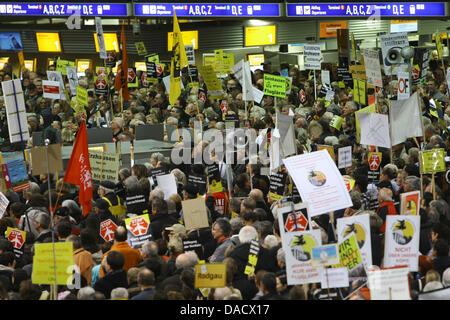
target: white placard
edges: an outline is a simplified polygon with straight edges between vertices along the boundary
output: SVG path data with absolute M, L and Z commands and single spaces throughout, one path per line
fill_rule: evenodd
M 418 270 L 419 247 L 420 233 L 420 216 L 392 215 L 388 215 L 386 219 L 385 246 L 384 257 L 384 267 L 408 266 L 411 272 L 417 272 Z
M 364 61 L 365 69 L 366 73 L 367 83 L 379 87 L 383 87 L 381 69 L 379 59 L 379 55 L 378 51 L 364 49 L 363 52 Z
M 304 45 L 304 56 L 305 60 L 304 63 L 304 67 L 305 69 L 316 70 L 321 70 L 321 62 L 323 61 L 323 57 L 321 53 L 321 46 L 319 45 L 311 45 L 307 44 L 309 45 Z
M 335 92 L 331 90 L 327 90 L 325 100 L 327 101 L 331 101 L 333 98 L 335 94 Z
M 347 146 L 338 149 L 338 168 L 340 169 L 350 167 L 352 166 L 352 146 Z
M 58 98 L 54 98 L 57 99 L 66 100 L 66 95 L 65 97 L 64 91 L 65 87 L 64 82 L 62 75 L 60 71 L 47 71 L 47 77 L 49 81 L 56 81 L 59 83 L 60 89 L 60 97 Z
M 95 23 L 96 27 L 97 39 L 99 50 L 100 58 L 102 59 L 106 59 L 106 49 L 103 31 L 101 19 L 100 17 L 95 17 Z
M 55 81 L 52 81 L 42 80 L 43 93 L 43 97 L 45 98 L 54 99 L 59 99 L 61 95 L 61 90 L 59 82 Z
M 423 136 L 421 117 L 421 110 L 419 106 L 417 91 L 409 99 L 405 100 L 397 100 L 399 101 L 391 100 L 390 103 L 389 113 L 391 128 L 391 133 L 392 145 L 396 145 L 403 142 L 408 138 L 413 137 L 418 137 Z
M 70 88 L 72 95 L 75 95 L 76 93 L 76 88 L 78 85 L 78 76 L 75 67 L 66 67 L 67 73 L 67 77 L 69 82 Z
M 450 66 L 447 70 L 446 76 L 447 84 L 447 96 L 449 96 L 450 98 Z
M 156 176 L 157 184 L 158 182 L 158 187 L 162 189 L 164 193 L 164 200 L 166 200 L 173 194 L 177 194 L 177 185 L 174 174 L 167 174 L 165 175 Z
M 404 100 L 409 98 L 410 96 L 410 88 L 409 77 L 409 73 L 405 72 L 399 72 L 397 73 L 398 81 L 398 90 L 397 97 L 398 95 L 398 100 Z
M 169 95 L 170 93 L 170 75 L 169 75 L 165 77 L 164 76 L 163 81 L 164 85 Z M 184 85 L 182 81 L 180 81 L 181 85 L 181 89 L 184 89 Z
M 330 71 L 328 70 L 321 70 L 321 77 L 322 83 L 328 84 L 329 85 L 331 84 L 330 79 Z
M 372 265 L 372 251 L 371 244 L 370 221 L 370 214 L 364 214 L 362 215 L 356 215 L 348 217 L 342 218 L 337 219 L 337 227 L 338 241 L 341 242 L 348 234 L 354 233 L 360 250 L 361 255 L 367 267 Z
M 282 160 L 284 163 L 298 190 L 303 201 L 308 202 L 310 217 L 353 206 L 350 196 L 345 185 L 344 180 L 337 167 L 327 150 L 323 150 L 291 157 Z
M 349 284 L 348 269 L 345 267 L 341 268 L 322 268 L 321 277 L 321 289 L 334 288 L 347 288 Z
M 252 87 L 253 95 L 254 99 L 253 99 L 256 103 L 260 104 L 264 96 L 264 92 L 256 88 L 257 87 Z
M 389 126 L 388 115 L 373 113 L 357 113 L 358 120 L 360 121 L 361 135 L 360 144 L 365 145 L 370 145 L 387 148 L 391 148 L 391 143 L 389 130 Z
M 195 56 L 194 45 L 185 45 L 186 56 L 187 56 L 189 66 L 190 65 L 195 65 Z
M 4 214 L 9 203 L 9 201 L 7 197 L 1 192 L 0 193 L 0 219 L 2 218 Z
M 24 142 L 31 138 L 28 129 L 28 125 L 26 113 L 25 102 L 21 83 L 19 79 L 4 81 L 1 83 L 3 92 L 6 110 L 8 127 L 10 143 L 21 142 L 21 135 Z M 18 111 L 19 116 L 20 117 L 16 116 Z
M 370 291 L 371 300 L 411 300 L 408 275 L 409 271 L 408 267 L 398 268 L 376 270 L 368 271 L 368 284 Z
M 405 63 L 403 58 L 401 56 L 401 49 L 409 45 L 408 36 L 406 32 L 402 33 L 399 33 L 383 35 L 380 36 L 381 41 L 382 55 L 385 72 L 386 75 L 397 74 L 398 71 L 401 71 L 401 64 Z

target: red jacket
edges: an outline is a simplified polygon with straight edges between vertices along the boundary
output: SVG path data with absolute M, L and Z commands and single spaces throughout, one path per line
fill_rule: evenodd
M 377 209 L 376 213 L 382 218 L 384 222 L 381 228 L 381 232 L 385 233 L 386 223 L 386 216 L 389 215 L 398 215 L 393 201 L 388 201 L 383 203 L 382 203 L 378 209 Z

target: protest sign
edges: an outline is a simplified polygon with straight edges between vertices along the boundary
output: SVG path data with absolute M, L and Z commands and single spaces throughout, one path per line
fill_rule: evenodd
M 38 243 L 34 245 L 33 269 L 32 274 L 32 283 L 37 284 L 54 284 L 65 285 L 72 284 L 72 274 L 74 262 L 73 253 L 73 243 L 69 242 L 57 242 L 55 243 Z M 55 277 L 55 264 L 56 266 L 56 280 Z M 54 258 L 56 261 L 54 264 Z
M 418 271 L 419 244 L 420 238 L 420 216 L 403 215 L 399 216 L 389 215 L 386 218 L 385 246 L 384 255 L 384 266 L 389 267 L 402 266 L 407 265 L 410 271 L 414 272 Z
M 221 173 L 220 169 L 223 165 L 223 163 L 219 169 L 219 165 L 217 163 L 213 163 L 213 164 L 207 166 L 208 179 L 209 185 L 208 184 L 209 190 L 210 192 L 214 193 L 223 191 L 223 186 L 221 180 Z
M 101 18 L 99 17 L 95 17 L 96 33 L 98 46 L 99 52 L 99 57 L 102 59 L 106 59 L 107 57 L 106 51 L 106 47 L 103 30 Z
M 58 59 L 56 62 L 56 71 L 62 72 L 60 73 L 63 75 L 68 75 L 67 72 L 67 68 L 74 68 L 75 66 L 75 62 L 66 60 Z
M 0 193 L 0 219 L 2 218 L 6 210 L 9 203 L 9 201 L 7 197 L 1 192 Z
M 350 234 L 354 233 L 361 255 L 367 267 L 372 265 L 371 231 L 370 233 L 370 214 L 364 214 L 362 215 L 356 215 L 337 219 L 337 229 L 338 241 L 341 241 Z
M 353 205 L 341 175 L 336 165 L 327 151 L 323 150 L 291 157 L 283 160 L 284 163 L 298 190 L 303 201 L 308 202 L 309 207 L 308 212 L 311 217 L 325 213 L 349 207 Z
M 37 175 L 51 173 L 55 174 L 55 173 L 63 171 L 62 152 L 60 144 L 53 144 L 46 147 L 35 147 L 31 149 L 31 160 L 32 174 Z M 47 147 L 48 149 L 48 160 L 47 157 Z
M 338 149 L 338 168 L 340 169 L 350 167 L 352 166 L 352 146 L 346 146 L 348 147 L 343 147 Z
M 398 33 L 382 35 L 380 36 L 381 41 L 382 57 L 384 66 L 384 70 L 386 75 L 397 74 L 401 69 L 400 65 L 405 62 L 401 55 L 401 49 L 409 45 L 408 36 L 406 32 L 402 33 Z
M 335 160 L 335 155 L 333 146 L 327 145 L 317 145 L 317 149 L 318 151 L 322 150 L 326 150 L 329 154 L 333 160 L 334 162 Z
M 441 148 L 437 149 L 419 151 L 420 169 L 422 174 L 429 174 L 433 173 L 446 171 L 445 158 L 446 154 L 445 149 Z
M 358 143 L 360 142 L 361 130 L 360 121 L 359 123 L 358 115 L 362 114 L 363 113 L 375 113 L 376 111 L 376 106 L 377 105 L 373 104 L 361 109 L 355 112 L 355 118 L 356 132 L 356 136 Z
M 391 142 L 389 132 L 389 126 L 388 115 L 381 114 L 375 113 L 357 113 L 357 116 L 360 123 L 361 129 L 361 136 L 360 143 L 364 145 L 370 145 L 387 148 L 391 148 Z
M 321 70 L 321 77 L 322 83 L 330 85 L 331 84 L 330 79 L 330 71 L 328 70 Z
M 198 66 L 198 69 L 201 74 L 208 89 L 208 93 L 209 97 L 214 99 L 223 97 L 223 89 L 221 83 L 217 77 L 216 73 L 211 65 L 206 65 L 204 66 Z
M 198 198 L 194 199 L 182 201 L 183 219 L 184 217 L 185 225 L 186 229 L 198 229 L 210 226 L 209 225 L 208 218 L 206 209 L 205 200 L 204 198 Z
M 172 173 L 170 174 L 156 176 L 156 179 L 159 187 L 163 190 L 164 194 L 164 200 L 166 200 L 173 194 L 177 194 L 177 184 L 175 178 L 175 177 Z
M 338 130 L 340 130 L 343 122 L 343 118 L 335 114 L 330 122 L 330 127 L 332 127 Z M 327 91 L 327 95 L 328 94 L 329 91 Z
M 11 143 L 23 141 L 28 141 L 30 137 L 27 120 L 24 96 L 20 79 L 13 80 L 5 81 L 1 82 L 6 110 L 9 138 Z
M 150 240 L 151 240 L 152 236 L 151 232 L 149 214 L 145 214 L 143 215 L 137 216 L 130 218 L 125 219 L 125 223 L 127 230 L 127 241 L 130 246 L 134 249 L 142 247 L 142 244 Z
M 400 195 L 400 214 L 403 215 L 419 215 L 420 205 L 420 191 L 410 191 L 412 192 L 402 193 Z
M 339 291 L 342 298 L 347 298 L 354 292 L 366 284 L 367 280 L 367 275 L 366 268 L 361 255 L 356 238 L 355 233 L 351 233 L 338 243 L 339 250 L 340 262 L 339 267 L 346 267 L 349 273 L 349 284 L 347 288 L 341 288 Z
M 188 177 L 188 183 L 197 186 L 197 187 L 199 191 L 199 195 L 204 195 L 206 192 L 206 175 L 190 174 Z
M 64 81 L 62 75 L 63 74 L 59 71 L 47 71 L 47 77 L 49 82 L 52 81 L 58 82 L 59 84 L 59 91 L 60 95 L 59 98 L 50 98 L 53 99 L 57 99 L 66 100 L 66 96 L 64 92 L 65 88 Z M 44 85 L 44 79 L 43 81 L 43 87 Z
M 147 52 L 144 42 L 135 42 L 135 46 L 138 53 L 138 55 L 146 55 L 147 53 Z
M 87 102 L 88 98 L 87 89 L 83 88 L 84 87 L 77 86 L 76 89 L 76 96 L 77 104 L 80 106 L 87 106 L 88 104 Z
M 195 282 L 194 284 L 195 288 L 220 288 L 226 286 L 226 273 L 227 269 L 226 264 L 218 263 L 212 264 L 197 264 L 195 267 Z
M 76 88 L 78 85 L 78 79 L 77 72 L 75 67 L 67 67 L 66 70 L 67 77 L 69 82 L 70 88 L 72 95 L 75 95 L 76 93 Z
M 315 45 L 307 44 L 309 45 L 304 45 L 304 68 L 308 70 L 308 69 L 313 70 L 320 70 L 321 68 L 321 62 L 323 61 L 323 57 L 322 57 L 320 45 Z
M 254 87 L 252 87 L 252 91 L 254 99 L 252 100 L 255 102 L 259 104 L 260 104 L 264 96 L 264 92 Z
M 20 158 L 18 159 L 12 160 L 2 164 L 2 172 L 6 185 L 7 189 L 11 189 L 15 192 L 21 191 L 30 188 L 30 183 L 24 161 L 24 160 Z
M 323 268 L 321 274 L 321 287 L 322 289 L 333 288 L 344 288 L 348 287 L 349 282 L 348 273 L 348 269 L 344 267 L 345 268 Z
M 306 231 L 309 222 L 307 205 L 304 203 L 299 204 L 291 205 L 282 207 L 277 209 L 276 213 L 278 218 L 280 229 L 280 235 L 282 235 L 293 232 L 302 231 Z
M 365 70 L 367 81 L 367 83 L 377 87 L 383 87 L 381 71 L 379 60 L 379 56 L 378 51 L 365 49 L 364 48 L 363 53 Z
M 50 81 L 42 80 L 43 96 L 44 98 L 55 99 L 59 99 L 61 94 L 60 91 L 60 89 L 59 82 L 54 81 Z
M 264 94 L 267 95 L 277 97 L 285 98 L 286 94 L 286 81 L 284 77 L 272 75 L 265 73 L 264 76 Z
M 110 181 L 115 183 L 118 182 L 119 162 L 120 154 L 116 153 L 112 153 L 96 151 L 89 151 L 89 159 L 91 167 L 92 177 L 93 181 Z
M 410 94 L 409 73 L 407 72 L 398 72 L 397 76 L 398 80 L 398 90 L 397 94 L 398 100 L 404 100 L 410 98 Z
M 320 231 L 316 229 L 308 232 L 289 232 L 282 235 L 282 246 L 286 256 L 287 285 L 293 285 L 320 282 L 321 268 L 314 268 L 311 264 L 311 247 L 321 246 L 321 238 Z
M 370 296 L 371 300 L 411 300 L 409 281 L 409 277 L 408 275 L 409 271 L 408 267 L 401 267 L 397 268 L 386 268 L 378 270 L 368 270 L 368 286 L 370 290 Z
M 5 232 L 5 237 L 10 241 L 13 246 L 13 249 L 15 256 L 19 258 L 23 256 L 24 252 L 24 250 L 23 246 L 26 240 L 26 232 L 16 228 L 7 227 L 7 229 Z
M 193 251 L 196 252 L 197 255 L 200 261 L 205 259 L 203 248 L 201 242 L 200 244 L 198 239 L 194 239 L 196 240 L 184 240 L 183 243 L 183 249 L 185 253 L 189 251 Z
M 287 174 L 282 172 L 275 172 L 270 175 L 269 195 L 272 200 L 276 201 L 280 200 L 284 193 L 285 186 L 287 177 Z
M 390 102 L 389 115 L 391 127 L 391 133 L 392 145 L 396 145 L 403 142 L 408 138 L 413 137 L 423 137 L 421 115 L 421 109 L 419 105 L 417 91 L 412 96 L 404 100 L 391 100 Z
M 106 242 L 113 241 L 114 239 L 114 232 L 117 228 L 118 226 L 110 219 L 109 219 L 102 221 L 100 224 L 100 232 L 99 232 L 101 236 Z
M 187 56 L 188 61 L 189 65 L 195 65 L 195 56 L 194 45 L 185 45 L 186 56 Z
M 329 244 L 327 245 L 319 246 L 311 248 L 311 265 L 314 267 L 322 267 L 332 265 L 339 264 L 339 256 L 337 244 Z

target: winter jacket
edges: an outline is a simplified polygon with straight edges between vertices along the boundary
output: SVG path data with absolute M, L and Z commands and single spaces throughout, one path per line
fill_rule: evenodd
M 48 209 L 45 207 L 29 207 L 21 217 L 19 223 L 19 228 L 24 231 L 29 232 L 31 232 L 35 237 L 35 238 L 39 236 L 39 231 L 35 228 L 34 224 L 35 218 L 36 217 L 38 213 L 43 212 L 49 214 Z

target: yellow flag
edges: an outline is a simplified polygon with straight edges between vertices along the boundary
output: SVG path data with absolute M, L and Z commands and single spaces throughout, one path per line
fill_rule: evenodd
M 172 48 L 174 56 L 175 61 L 177 64 L 177 66 L 180 70 L 186 66 L 188 66 L 188 61 L 183 41 L 181 32 L 176 15 L 174 9 L 173 26 L 173 46 Z
M 171 61 L 170 76 L 170 82 L 169 99 L 169 103 L 173 106 L 181 94 L 181 79 L 178 72 L 177 76 L 175 76 L 175 71 L 176 69 L 174 59 L 173 57 Z

